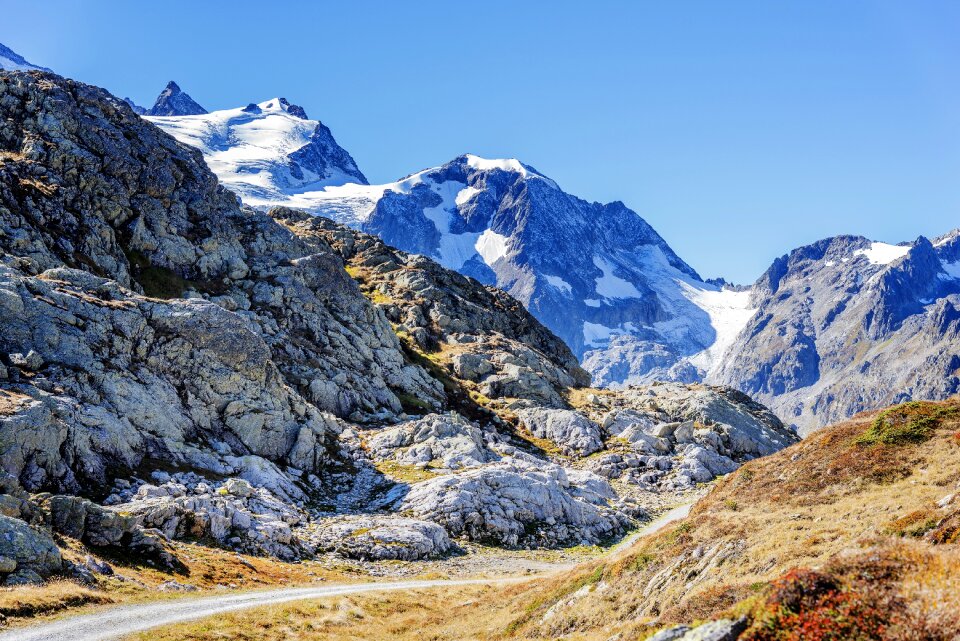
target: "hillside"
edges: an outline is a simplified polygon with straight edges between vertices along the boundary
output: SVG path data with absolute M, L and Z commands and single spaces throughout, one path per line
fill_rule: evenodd
M 721 480 L 682 523 L 636 544 L 622 557 L 580 569 L 528 598 L 526 611 L 512 625 L 518 636 L 546 637 L 582 631 L 587 638 L 606 638 L 618 631 L 631 630 L 622 639 L 668 626 L 725 617 L 747 616 L 750 626 L 742 639 L 953 639 L 960 631 L 960 548 L 960 401 L 938 403 L 917 402 L 865 414 L 816 432 L 801 443 L 749 464 Z

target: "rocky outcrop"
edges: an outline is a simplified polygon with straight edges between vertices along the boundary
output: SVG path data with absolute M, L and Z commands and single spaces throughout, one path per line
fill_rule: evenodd
M 230 460 L 253 455 L 279 465 L 317 473 L 336 454 L 337 422 L 327 412 L 355 418 L 401 411 L 398 393 L 441 407 L 445 396 L 439 383 L 407 359 L 382 312 L 368 304 L 334 252 L 317 238 L 306 244 L 265 216 L 240 209 L 233 196 L 219 187 L 199 156 L 135 115 L 125 104 L 102 91 L 48 74 L 0 74 L 0 230 L 0 312 L 5 330 L 0 338 L 1 354 L 38 354 L 42 367 L 0 356 L 11 381 L 6 387 L 17 411 L 0 413 L 0 429 L 7 447 L 2 464 L 29 489 L 78 490 L 102 487 L 108 469 L 131 470 L 152 456 L 184 467 L 229 474 Z
M 579 413 L 571 410 L 536 408 L 532 408 L 519 411 L 520 423 L 536 437 L 550 440 L 559 446 L 566 454 L 586 456 L 602 449 L 603 445 L 600 427 Z
M 417 348 L 426 352 L 438 352 L 448 358 L 450 368 L 457 377 L 477 384 L 482 394 L 490 398 L 506 397 L 523 398 L 557 407 L 566 406 L 561 394 L 568 388 L 586 385 L 590 380 L 565 344 L 532 316 L 515 300 L 501 291 L 442 267 L 432 260 L 393 249 L 377 238 L 324 219 L 282 208 L 274 208 L 270 214 L 294 230 L 299 237 L 320 237 L 337 251 L 398 331 L 409 336 Z
M 451 551 L 454 547 L 443 527 L 431 522 L 394 516 L 374 515 L 358 515 L 323 519 L 310 533 L 310 541 L 318 552 L 335 553 L 350 559 L 365 560 L 396 560 L 413 561 L 438 557 Z
M 48 532 L 12 517 L 0 515 L 0 573 L 3 577 L 3 584 L 9 586 L 35 583 L 39 583 L 53 574 L 61 572 L 62 566 L 62 559 L 59 549 Z
M 564 468 L 547 462 L 520 457 L 508 459 L 476 469 L 438 477 L 413 485 L 395 507 L 400 511 L 408 511 L 417 517 L 442 524 L 450 534 L 479 542 L 511 546 L 548 546 L 595 543 L 623 532 L 627 523 L 627 518 L 615 510 L 612 504 L 616 495 L 606 482 L 592 475 L 577 474 L 575 482 Z
M 308 519 L 306 512 L 287 502 L 279 499 L 266 489 L 255 487 L 243 479 L 232 478 L 220 483 L 211 482 L 193 475 L 180 475 L 160 485 L 144 484 L 129 490 L 109 507 L 113 512 L 127 515 L 140 526 L 159 530 L 168 538 L 182 540 L 209 540 L 242 552 L 293 560 L 312 554 L 313 550 L 293 528 L 305 525 Z
M 596 456 L 590 462 L 590 469 L 607 478 L 620 478 L 646 488 L 685 489 L 734 471 L 743 462 L 772 453 L 797 441 L 797 435 L 768 410 L 734 389 L 672 383 L 635 388 L 595 397 L 594 403 L 584 410 L 600 424 L 613 441 L 627 445 L 628 452 L 617 451 Z
M 454 470 L 482 465 L 500 458 L 491 447 L 492 442 L 499 439 L 495 431 L 485 431 L 456 413 L 451 413 L 444 415 L 431 414 L 415 420 L 388 427 L 377 431 L 366 439 L 367 449 L 375 460 L 389 460 L 404 465 L 429 467 L 434 470 Z

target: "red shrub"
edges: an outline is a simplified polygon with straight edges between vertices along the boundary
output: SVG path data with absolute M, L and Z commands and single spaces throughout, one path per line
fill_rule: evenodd
M 831 576 L 808 570 L 793 570 L 774 583 L 773 590 L 765 605 L 754 619 L 754 624 L 740 640 L 745 641 L 868 641 L 881 639 L 889 623 L 888 613 L 872 604 L 856 591 L 844 591 Z

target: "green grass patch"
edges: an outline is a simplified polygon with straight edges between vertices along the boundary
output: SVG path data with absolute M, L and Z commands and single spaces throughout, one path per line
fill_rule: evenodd
M 931 438 L 944 419 L 956 415 L 958 407 L 943 407 L 934 403 L 919 401 L 911 401 L 888 409 L 880 413 L 867 431 L 855 441 L 860 445 L 901 445 L 922 443 Z

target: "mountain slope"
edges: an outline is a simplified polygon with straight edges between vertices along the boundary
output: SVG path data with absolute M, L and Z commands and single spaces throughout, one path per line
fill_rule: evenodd
M 955 399 L 946 403 L 912 403 L 865 415 L 821 430 L 804 441 L 750 464 L 721 480 L 705 498 L 696 503 L 687 519 L 639 541 L 627 553 L 596 564 L 587 564 L 519 597 L 511 596 L 517 617 L 507 626 L 506 638 L 641 638 L 662 627 L 726 617 L 729 636 L 692 636 L 683 639 L 954 639 L 960 633 L 960 406 Z M 655 639 L 681 639 L 683 628 Z M 729 622 L 746 615 L 745 624 L 730 627 Z
M 431 257 L 443 266 L 507 291 L 568 344 L 598 386 L 615 387 L 658 380 L 727 384 L 760 398 L 804 432 L 868 408 L 911 398 L 943 398 L 958 390 L 953 287 L 956 235 L 941 239 L 933 250 L 917 248 L 897 267 L 907 249 L 843 236 L 799 249 L 778 260 L 751 289 L 703 281 L 640 216 L 620 203 L 590 203 L 562 191 L 554 181 L 515 159 L 490 160 L 468 154 L 388 184 L 368 185 L 350 157 L 323 128 L 324 144 L 278 100 L 206 116 L 155 120 L 180 140 L 200 148 L 216 174 L 247 203 L 262 208 L 278 204 L 325 216 L 379 237 L 402 250 Z M 300 171 L 303 158 L 315 161 Z
M 489 160 L 466 154 L 447 164 L 384 185 L 348 184 L 329 186 L 284 183 L 284 189 L 264 189 L 261 180 L 222 165 L 217 151 L 177 125 L 158 119 L 157 123 L 183 141 L 201 147 L 215 172 L 248 203 L 257 206 L 281 204 L 331 218 L 376 235 L 398 248 L 433 258 L 444 266 L 505 290 L 520 301 L 574 350 L 600 385 L 634 383 L 658 379 L 697 381 L 712 369 L 730 341 L 751 314 L 746 293 L 704 282 L 641 217 L 620 203 L 594 204 L 564 193 L 555 182 L 516 160 Z M 286 153 L 288 147 L 273 136 L 262 144 Z
M 758 310 L 737 339 L 735 346 L 709 380 L 733 386 L 762 400 L 804 432 L 849 416 L 864 409 L 912 399 L 940 399 L 960 391 L 960 282 L 957 278 L 960 259 L 958 235 L 954 232 L 932 244 L 922 237 L 913 243 L 895 246 L 850 236 L 830 238 L 798 249 L 777 260 L 751 289 L 751 304 Z
M 420 256 L 406 254 L 373 237 L 301 211 L 244 209 L 207 168 L 200 152 L 178 142 L 102 89 L 37 71 L 0 73 L 0 359 L 0 527 L 28 532 L 45 554 L 39 561 L 0 535 L 0 554 L 24 566 L 0 565 L 0 577 L 10 585 L 79 571 L 61 564 L 52 534 L 129 558 L 146 548 L 176 567 L 153 527 L 172 540 L 211 542 L 237 551 L 293 559 L 336 553 L 363 560 L 416 560 L 444 554 L 454 547 L 451 537 L 501 546 L 553 547 L 595 543 L 622 534 L 634 518 L 716 476 L 797 440 L 768 410 L 731 389 L 676 385 L 614 393 L 576 389 L 587 380 L 569 349 L 514 299 Z M 343 532 L 354 532 L 350 545 L 342 546 Z
M 181 116 L 205 114 L 208 112 L 182 90 L 174 81 L 170 81 L 159 95 L 154 104 L 145 114 L 152 116 Z
M 35 65 L 27 61 L 23 57 L 1 43 L 0 44 L 0 70 L 15 71 L 27 71 L 31 70 L 50 71 L 49 69 Z

